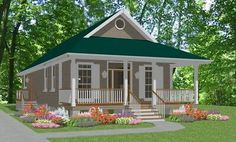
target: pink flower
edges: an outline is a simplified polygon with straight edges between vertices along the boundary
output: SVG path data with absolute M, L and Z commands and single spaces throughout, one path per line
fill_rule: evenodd
M 140 119 L 134 119 L 129 123 L 132 125 L 136 125 L 142 122 L 142 120 Z
M 56 128 L 60 127 L 60 125 L 53 123 L 32 123 L 32 126 L 35 128 Z
M 221 121 L 225 121 L 229 120 L 229 116 L 225 115 L 222 115 L 220 119 Z

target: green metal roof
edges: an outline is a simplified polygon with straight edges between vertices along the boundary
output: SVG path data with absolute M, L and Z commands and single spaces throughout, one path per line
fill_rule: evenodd
M 100 37 L 96 37 L 84 38 L 85 34 L 86 35 L 101 24 L 102 23 L 112 16 L 110 16 L 95 24 L 87 29 L 63 42 L 49 51 L 30 65 L 23 70 L 26 70 L 37 65 L 59 56 L 66 53 L 78 53 L 91 54 L 114 55 L 132 56 L 149 57 L 159 57 L 168 58 L 191 59 L 197 59 L 206 60 L 208 59 L 189 53 L 185 52 L 181 50 L 158 43 L 155 43 L 150 41 L 144 40 L 128 39 L 116 38 Z

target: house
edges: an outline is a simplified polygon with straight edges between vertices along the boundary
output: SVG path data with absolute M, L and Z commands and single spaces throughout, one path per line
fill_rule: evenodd
M 88 110 L 89 106 L 99 105 L 103 110 L 122 111 L 131 111 L 138 117 L 145 119 L 154 119 L 163 118 L 166 112 L 172 108 L 177 108 L 182 104 L 188 102 L 193 102 L 198 105 L 198 66 L 204 64 L 210 64 L 209 60 L 199 56 L 160 44 L 135 21 L 126 10 L 121 10 L 116 13 L 91 26 L 87 29 L 63 42 L 34 62 L 18 74 L 22 77 L 22 89 L 17 91 L 17 109 L 21 109 L 22 105 L 26 105 L 30 102 L 34 104 L 47 104 L 54 107 L 63 106 L 70 110 L 71 113 L 75 112 Z M 172 79 L 173 69 L 182 66 L 194 66 L 194 90 L 173 90 Z

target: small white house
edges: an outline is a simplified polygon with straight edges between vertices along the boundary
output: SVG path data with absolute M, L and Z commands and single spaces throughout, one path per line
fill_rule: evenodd
M 144 119 L 158 119 L 164 116 L 167 109 L 177 107 L 182 104 L 188 102 L 193 102 L 198 105 L 198 67 L 203 64 L 210 64 L 209 60 L 199 56 L 160 44 L 135 21 L 126 10 L 122 10 L 114 14 L 93 25 L 87 29 L 63 42 L 34 62 L 18 74 L 23 78 L 22 89 L 17 92 L 17 107 L 19 110 L 22 103 L 46 104 L 50 106 L 65 106 L 67 109 L 80 111 L 87 110 L 90 106 L 97 105 L 104 109 L 118 111 L 124 110 L 133 112 L 138 117 Z M 173 68 L 185 66 L 194 66 L 194 90 L 172 90 L 172 80 Z

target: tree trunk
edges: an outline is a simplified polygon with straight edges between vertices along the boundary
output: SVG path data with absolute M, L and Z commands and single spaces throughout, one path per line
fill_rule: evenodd
M 8 74 L 8 82 L 9 80 L 8 85 L 8 103 L 14 103 L 13 97 L 14 95 L 14 55 L 10 55 L 8 61 L 9 65 Z
M 1 28 L 0 29 L 1 29 L 0 38 L 0 65 L 1 65 L 4 53 L 4 50 L 6 46 L 5 44 L 6 40 L 7 29 L 8 17 L 9 11 L 11 0 L 4 0 L 2 6 L 1 5 L 0 20 L 0 24 Z
M 145 13 L 146 7 L 147 7 L 147 3 L 146 1 L 143 7 L 140 15 L 139 20 L 140 25 L 143 25 L 143 20 L 142 20 Z
M 14 92 L 14 79 L 15 75 L 14 70 L 15 66 L 14 65 L 14 60 L 15 62 L 14 57 L 16 48 L 17 36 L 19 28 L 21 24 L 19 21 L 14 28 L 12 35 L 12 40 L 10 49 L 8 51 L 9 56 L 8 60 L 9 64 L 8 69 L 8 103 L 14 103 L 15 101 L 13 100 Z

